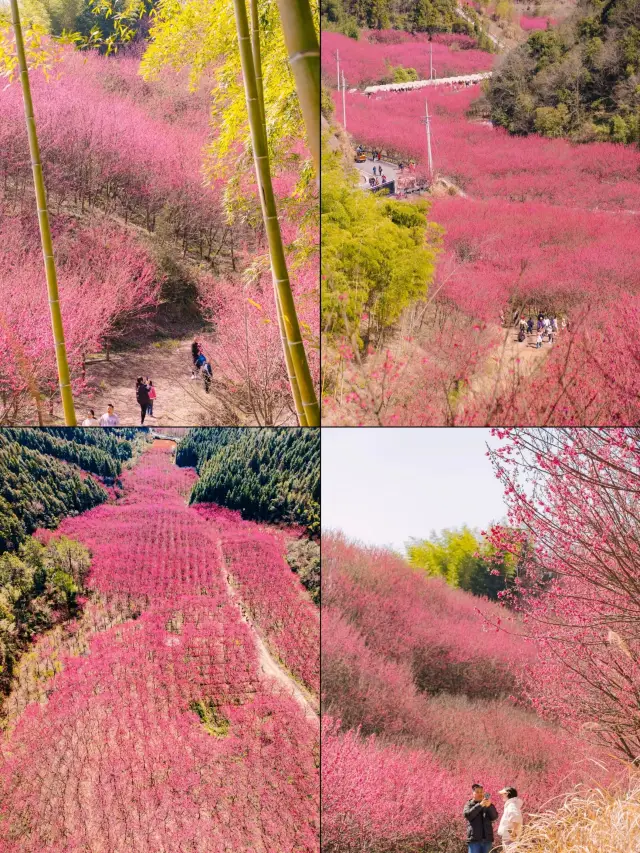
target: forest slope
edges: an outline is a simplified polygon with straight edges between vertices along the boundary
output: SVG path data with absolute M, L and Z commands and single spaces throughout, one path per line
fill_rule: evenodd
M 574 14 L 559 26 L 532 32 L 526 42 L 508 55 L 492 80 L 489 90 L 492 120 L 514 133 L 538 132 L 549 137 L 567 136 L 578 141 L 611 141 L 619 143 L 640 143 L 640 124 L 638 118 L 640 103 L 640 2 L 632 0 L 581 0 Z

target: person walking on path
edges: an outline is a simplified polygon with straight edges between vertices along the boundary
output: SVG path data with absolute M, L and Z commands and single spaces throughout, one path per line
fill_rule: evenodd
M 102 415 L 99 421 L 99 425 L 103 427 L 108 426 L 119 426 L 119 418 L 115 411 L 114 405 L 111 402 L 107 407 L 107 413 Z
M 150 401 L 147 410 L 147 414 L 153 417 L 153 404 L 156 397 L 156 390 L 151 379 L 147 380 L 148 389 L 148 393 Z
M 92 409 L 88 409 L 88 416 L 82 423 L 82 427 L 93 426 L 99 426 L 99 422 L 95 415 L 95 411 Z
M 542 336 L 541 332 L 538 332 L 536 340 L 536 348 L 541 348 L 542 342 Z
M 212 371 L 210 363 L 206 360 L 201 369 L 201 372 L 203 376 L 205 392 L 210 394 L 210 387 L 212 379 Z
M 149 389 L 142 377 L 138 377 L 136 381 L 136 397 L 137 401 L 140 406 L 141 416 L 140 424 L 143 425 L 145 420 L 145 416 L 150 403 Z
M 473 794 L 472 799 L 465 804 L 463 815 L 467 823 L 467 835 L 468 853 L 489 853 L 494 845 L 493 822 L 498 819 L 498 813 L 491 801 L 490 795 L 485 793 L 482 785 L 476 783 L 472 785 Z
M 191 346 L 191 350 L 193 365 L 192 375 L 192 379 L 196 379 L 196 363 L 198 358 L 201 353 L 201 346 L 196 337 L 195 336 Z
M 509 786 L 499 791 L 505 804 L 503 814 L 498 827 L 498 834 L 500 835 L 504 851 L 508 850 L 519 837 L 522 831 L 523 822 L 522 809 L 523 801 L 518 796 L 515 788 Z

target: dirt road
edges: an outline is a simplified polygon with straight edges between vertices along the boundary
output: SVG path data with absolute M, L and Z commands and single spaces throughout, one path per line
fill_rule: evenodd
M 206 425 L 208 405 L 213 402 L 215 391 L 213 386 L 210 395 L 205 394 L 203 382 L 191 380 L 191 369 L 192 361 L 190 348 L 193 337 L 147 341 L 138 347 L 111 352 L 108 362 L 104 353 L 87 361 L 86 375 L 87 381 L 93 390 L 77 396 L 75 402 L 77 419 L 80 424 L 87 415 L 87 409 L 93 408 L 98 418 L 105 412 L 108 403 L 113 403 L 122 426 L 140 425 L 140 409 L 135 397 L 135 381 L 138 376 L 149 377 L 153 382 L 157 395 L 154 405 L 154 415 L 145 419 L 145 426 L 157 426 Z M 61 411 L 56 411 L 53 423 L 63 423 Z

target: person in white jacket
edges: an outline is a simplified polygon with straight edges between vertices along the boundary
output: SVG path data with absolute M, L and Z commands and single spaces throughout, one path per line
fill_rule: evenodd
M 504 803 L 504 810 L 499 824 L 498 831 L 504 849 L 508 850 L 519 837 L 522 831 L 523 824 L 522 807 L 523 803 L 522 799 L 518 797 L 516 789 L 512 787 L 506 787 L 498 792 L 502 796 Z

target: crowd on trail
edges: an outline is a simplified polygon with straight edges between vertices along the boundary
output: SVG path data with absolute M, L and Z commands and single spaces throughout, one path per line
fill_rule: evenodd
M 498 819 L 498 813 L 491 800 L 491 795 L 485 792 L 481 784 L 476 783 L 472 785 L 473 796 L 464 806 L 463 815 L 467 823 L 467 835 L 468 853 L 488 853 L 495 849 L 495 844 L 493 823 Z M 518 796 L 515 788 L 508 786 L 498 792 L 502 797 L 504 804 L 503 813 L 497 831 L 504 851 L 508 851 L 521 835 L 523 824 L 522 806 L 524 802 Z
M 144 425 L 146 417 L 154 417 L 153 409 L 157 394 L 152 378 L 140 376 L 136 380 L 135 388 L 136 400 L 140 408 L 140 425 Z M 203 379 L 205 392 L 209 394 L 212 380 L 212 368 L 202 349 L 201 345 L 195 337 L 191 349 L 193 364 L 191 374 L 191 380 Z M 99 426 L 120 426 L 120 417 L 115 411 L 114 403 L 109 403 L 106 411 L 98 420 L 93 409 L 88 409 L 87 416 L 82 423 L 82 427 Z
M 516 310 L 513 314 L 512 322 L 515 327 L 518 327 L 518 340 L 521 344 L 527 340 L 527 336 L 531 336 L 535 334 L 535 348 L 539 350 L 544 342 L 553 344 L 560 330 L 566 330 L 569 328 L 567 319 L 564 317 L 559 321 L 557 316 L 549 317 L 543 311 L 539 313 L 536 321 L 532 316 L 526 317 L 522 315 Z M 502 311 L 500 317 L 503 327 L 505 324 L 505 315 Z

